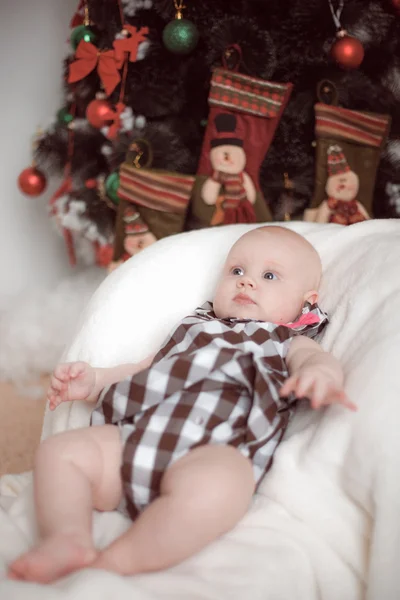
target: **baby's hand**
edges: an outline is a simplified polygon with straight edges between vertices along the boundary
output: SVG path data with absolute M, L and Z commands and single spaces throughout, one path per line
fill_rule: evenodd
M 344 391 L 342 386 L 337 384 L 336 380 L 322 368 L 315 366 L 302 369 L 287 379 L 280 391 L 280 397 L 287 397 L 292 391 L 298 399 L 305 397 L 310 399 L 311 408 L 318 409 L 322 406 L 333 404 L 341 404 L 351 410 L 356 411 L 357 407 L 347 396 Z
M 52 376 L 49 389 L 47 395 L 50 410 L 54 410 L 61 402 L 87 399 L 93 391 L 95 385 L 96 375 L 96 369 L 87 363 L 83 362 L 74 362 L 61 364 L 57 366 Z

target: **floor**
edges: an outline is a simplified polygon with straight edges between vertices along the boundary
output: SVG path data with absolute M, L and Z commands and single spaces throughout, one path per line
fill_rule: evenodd
M 39 386 L 44 389 L 39 398 L 33 398 L 16 389 L 13 384 L 0 381 L 0 476 L 6 473 L 18 473 L 31 469 L 35 449 L 39 443 L 45 406 L 45 395 L 49 378 L 43 376 L 40 381 L 34 383 L 35 387 Z

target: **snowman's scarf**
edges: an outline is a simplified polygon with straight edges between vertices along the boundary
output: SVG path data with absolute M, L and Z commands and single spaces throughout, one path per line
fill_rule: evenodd
M 222 185 L 224 189 L 223 194 L 224 199 L 223 204 L 224 215 L 223 220 L 223 224 L 244 223 L 254 223 L 257 221 L 253 206 L 248 199 L 243 182 L 244 178 L 243 173 L 235 174 L 231 174 L 218 171 L 214 171 L 212 179 Z
M 344 225 L 348 225 L 360 222 L 366 220 L 364 216 L 359 209 L 357 200 L 355 199 L 348 201 L 340 200 L 330 197 L 327 202 L 329 207 L 333 212 L 330 218 L 330 222 L 336 223 Z

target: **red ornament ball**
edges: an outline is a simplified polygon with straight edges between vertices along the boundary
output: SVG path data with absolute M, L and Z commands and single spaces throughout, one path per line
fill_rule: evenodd
M 400 0 L 391 0 L 393 6 L 395 10 L 397 10 L 400 14 Z
M 359 67 L 363 60 L 364 56 L 364 49 L 361 43 L 358 39 L 347 35 L 343 35 L 338 38 L 331 48 L 331 57 L 342 67 L 348 69 L 354 69 Z
M 94 127 L 99 129 L 103 127 L 108 123 L 113 121 L 114 112 L 110 104 L 107 100 L 101 99 L 95 99 L 88 104 L 86 111 L 86 117 L 90 124 Z
M 47 181 L 45 175 L 41 171 L 36 168 L 31 166 L 27 168 L 22 171 L 18 178 L 18 185 L 20 190 L 25 194 L 33 197 L 41 194 L 45 189 L 47 185 Z

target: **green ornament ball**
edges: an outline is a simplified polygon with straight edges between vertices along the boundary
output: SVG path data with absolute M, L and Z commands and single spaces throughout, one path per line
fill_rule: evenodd
M 163 42 L 166 48 L 171 52 L 177 54 L 188 54 L 197 46 L 199 35 L 197 28 L 190 20 L 184 19 L 176 19 L 167 24 L 163 31 L 162 36 Z
M 70 36 L 70 44 L 75 51 L 81 41 L 89 42 L 93 44 L 96 42 L 97 37 L 95 33 L 91 29 L 84 25 L 79 25 L 72 30 Z
M 68 108 L 64 107 L 57 112 L 57 119 L 59 123 L 67 125 L 71 122 L 72 122 L 74 118 L 72 114 L 68 112 Z
M 118 172 L 113 172 L 106 178 L 105 183 L 105 190 L 107 195 L 114 204 L 118 206 L 120 199 L 117 193 L 120 185 L 120 178 Z

